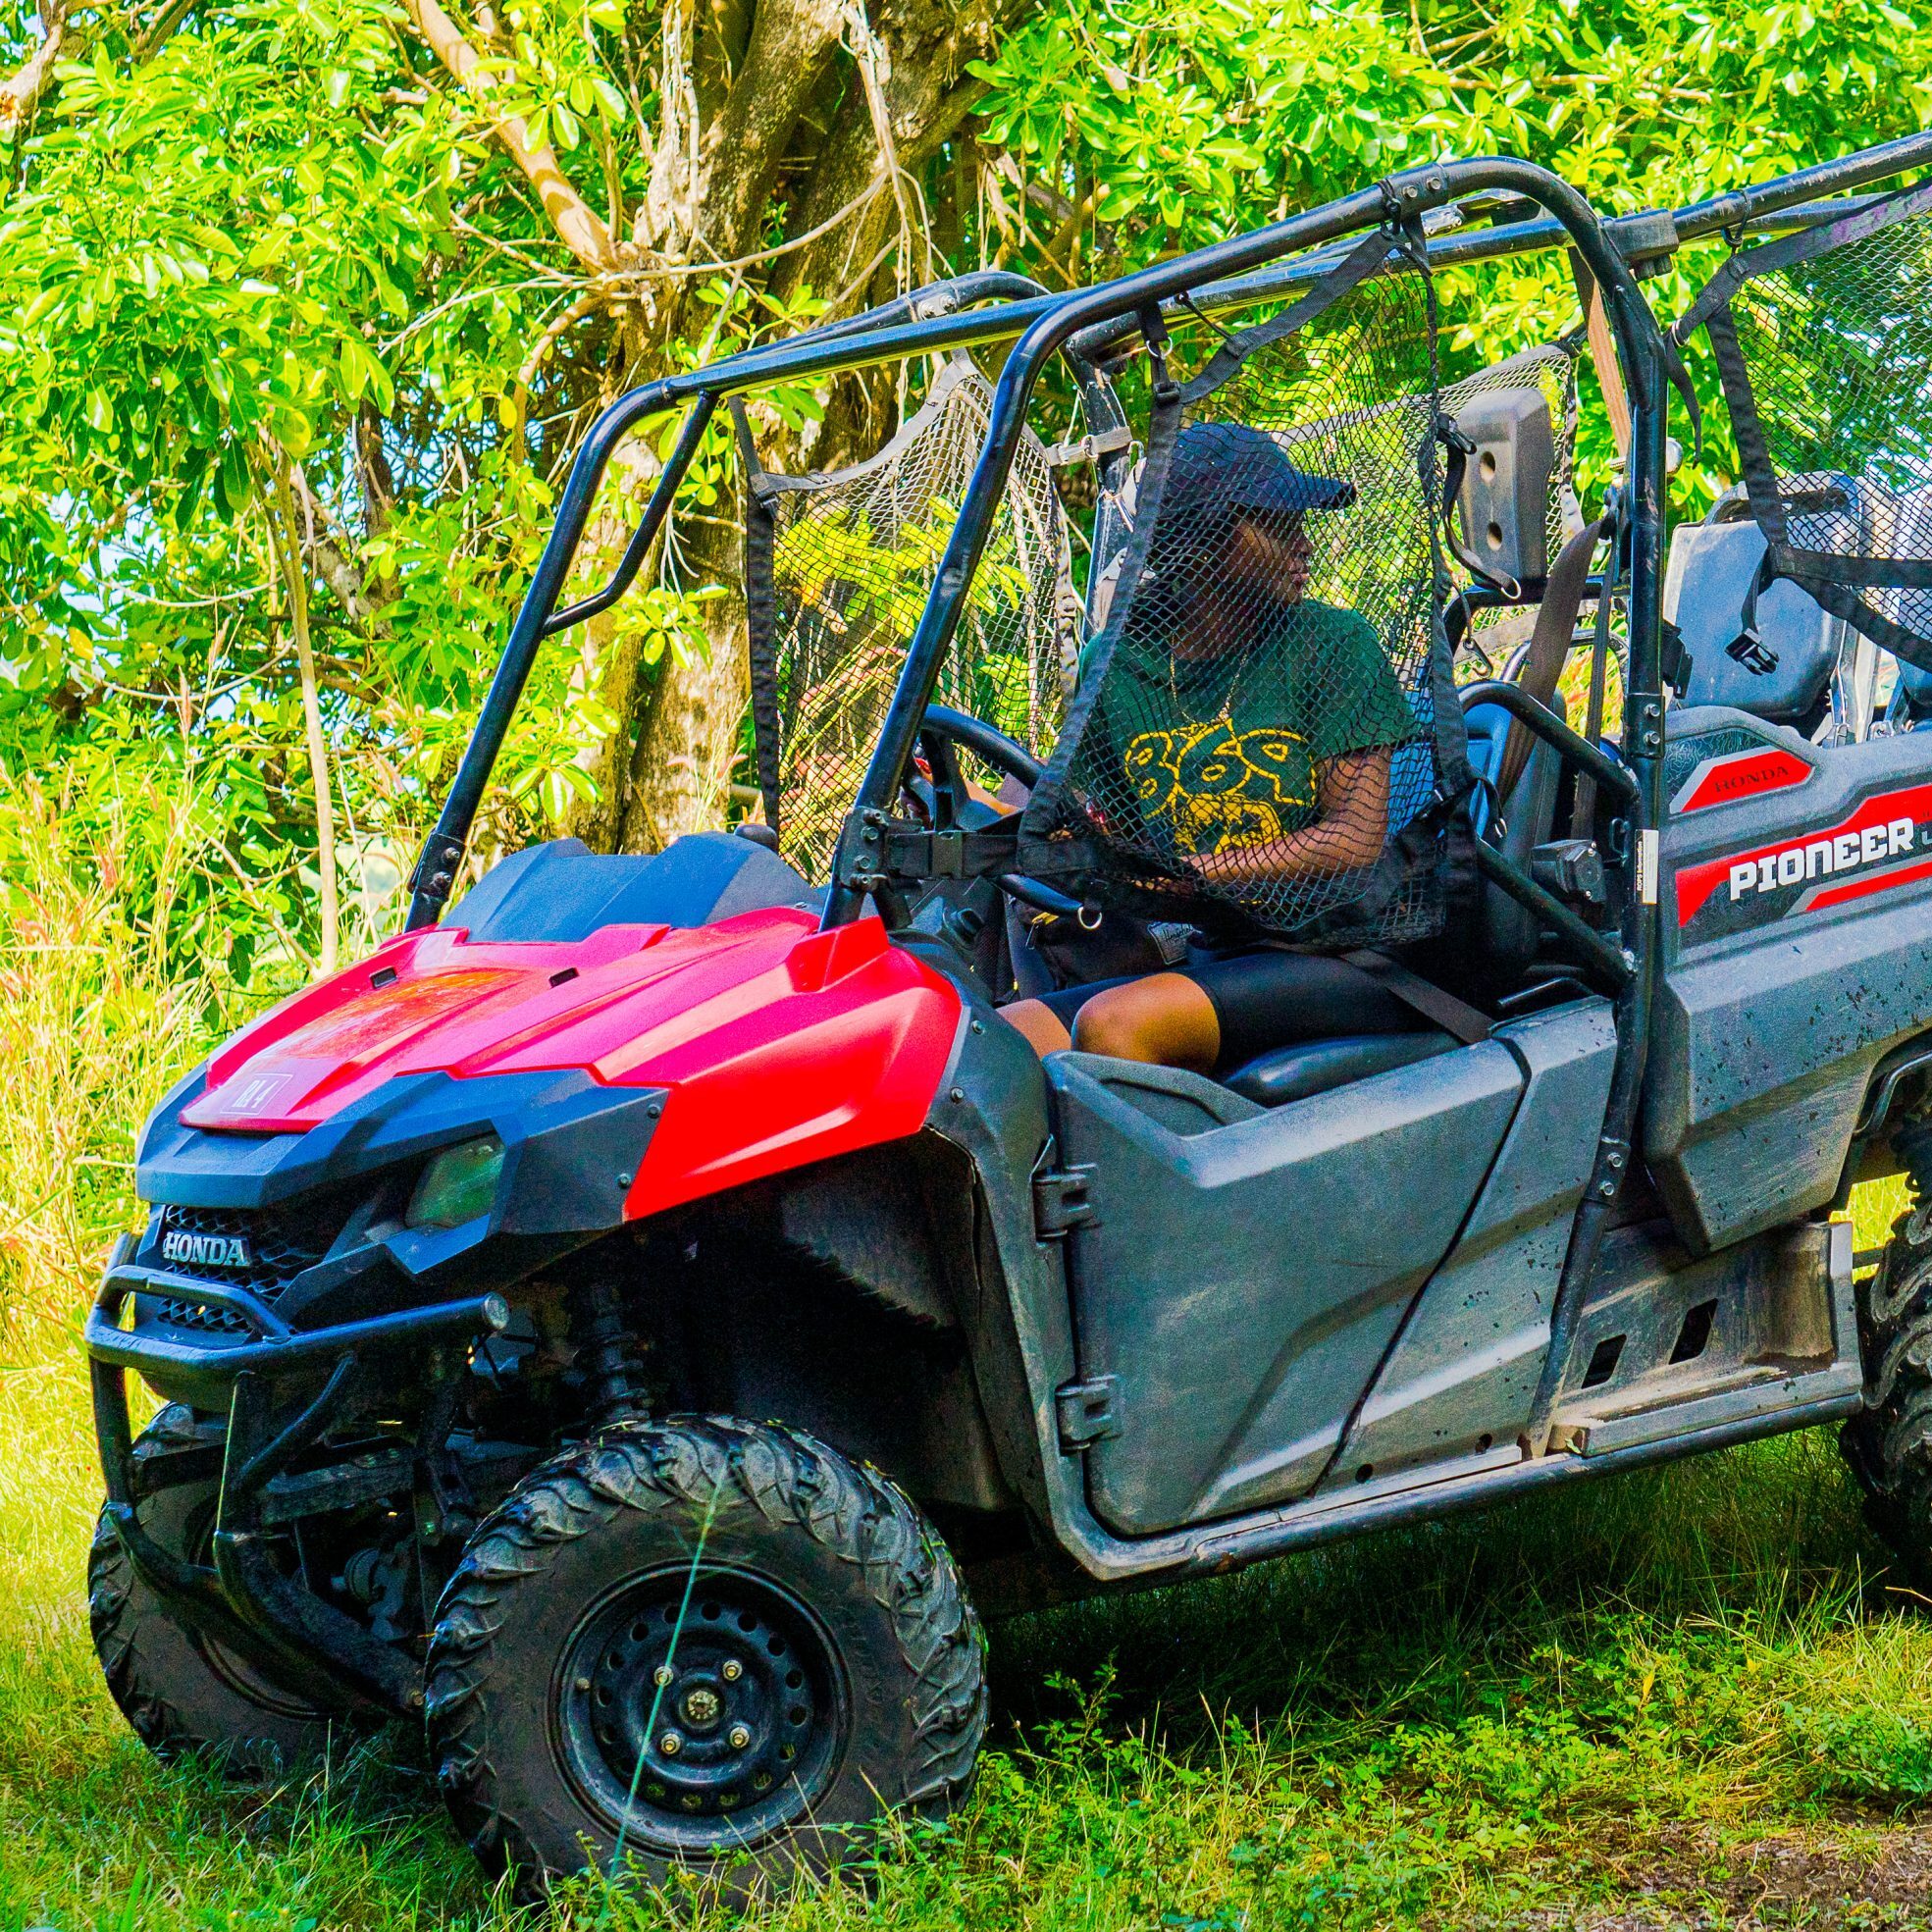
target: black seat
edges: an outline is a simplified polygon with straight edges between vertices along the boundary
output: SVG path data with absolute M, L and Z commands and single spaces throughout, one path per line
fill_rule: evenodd
M 1434 1029 L 1405 1033 L 1344 1036 L 1291 1044 L 1260 1055 L 1225 1078 L 1223 1083 L 1244 1098 L 1264 1107 L 1276 1107 L 1454 1050 L 1459 1042 L 1447 1032 Z

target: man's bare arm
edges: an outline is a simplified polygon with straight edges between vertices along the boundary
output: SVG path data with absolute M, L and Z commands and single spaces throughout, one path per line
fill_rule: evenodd
M 1382 749 L 1341 755 L 1317 765 L 1317 799 L 1321 815 L 1314 824 L 1280 839 L 1189 860 L 1187 865 L 1209 881 L 1235 883 L 1338 873 L 1373 863 L 1381 856 L 1387 834 L 1391 752 Z

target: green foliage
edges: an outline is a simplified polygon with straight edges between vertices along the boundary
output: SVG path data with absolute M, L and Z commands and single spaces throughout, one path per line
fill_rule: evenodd
M 1613 0 L 1606 6 L 1513 0 L 1483 10 L 1442 0 L 1413 9 L 1344 0 L 1059 0 L 1009 38 L 997 61 L 974 68 L 989 89 L 980 107 L 986 135 L 1013 154 L 1035 196 L 995 193 L 989 220 L 1001 252 L 1048 277 L 1114 274 L 1360 188 L 1393 170 L 1444 155 L 1516 154 L 1554 169 L 1608 214 L 1673 206 L 1906 133 L 1932 121 L 1932 16 L 1870 0 L 1820 10 L 1797 3 L 1711 8 L 1701 0 Z M 1442 278 L 1455 375 L 1559 334 L 1577 319 L 1568 270 L 1560 255 Z M 1698 340 L 1694 369 L 1714 435 L 1705 467 L 1688 466 L 1678 485 L 1683 508 L 1699 510 L 1733 474 L 1716 381 Z M 1696 247 L 1645 291 L 1665 320 L 1681 313 L 1724 251 Z M 1585 413 L 1581 468 L 1587 482 L 1600 483 L 1611 465 L 1607 426 L 1599 411 Z M 1038 214 L 1046 206 L 1091 212 L 1065 227 Z
M 78 14 L 67 60 L 11 152 L 0 199 L 0 794 L 32 780 L 60 806 L 76 864 L 116 824 L 129 914 L 179 962 L 215 960 L 238 978 L 302 945 L 315 920 L 317 812 L 277 542 L 301 549 L 344 875 L 351 895 L 393 885 L 438 800 L 542 541 L 570 446 L 628 367 L 612 316 L 566 328 L 588 287 L 470 96 L 448 84 L 386 0 L 247 0 L 181 17 L 150 46 L 148 15 Z M 1373 0 L 1045 0 L 975 74 L 985 90 L 971 134 L 933 160 L 924 188 L 956 269 L 1004 259 L 1055 282 L 1102 277 L 1284 214 L 1434 154 L 1512 150 L 1547 162 L 1612 210 L 1682 200 L 1918 127 L 1932 108 L 1932 20 L 1874 0 L 1710 9 L 1695 0 L 1406 6 Z M 644 204 L 663 69 L 663 13 L 649 0 L 573 0 L 551 9 L 505 8 L 484 69 L 498 97 L 621 209 Z M 603 695 L 611 663 L 678 664 L 705 651 L 703 600 L 716 594 L 680 543 L 594 639 L 543 654 L 478 843 L 482 855 L 553 828 L 592 795 L 599 750 L 623 726 Z M 1560 260 L 1446 280 L 1451 374 L 1569 326 L 1575 303 Z M 823 301 L 720 273 L 693 305 L 701 333 L 661 350 L 671 367 L 809 324 Z M 633 465 L 608 483 L 573 593 L 606 569 L 671 430 L 648 425 Z M 729 517 L 729 431 L 710 433 L 680 517 Z M 30 0 L 0 0 L 0 51 L 15 64 L 40 30 Z M 804 385 L 768 400 L 761 425 L 796 433 L 827 400 Z M 1681 306 L 1716 256 L 1705 246 L 1651 288 L 1666 315 Z M 1679 489 L 1695 508 L 1725 479 L 1722 436 Z M 1600 482 L 1611 460 L 1599 412 L 1586 412 L 1583 476 Z M 300 531 L 275 535 L 268 498 L 287 470 Z
M 129 856 L 167 843 L 171 803 L 191 797 L 201 873 L 191 889 L 130 878 L 143 914 L 165 898 L 173 958 L 242 955 L 314 924 L 316 798 L 305 755 L 292 640 L 267 499 L 275 471 L 292 462 L 341 852 L 349 881 L 396 877 L 446 779 L 549 520 L 557 474 L 598 379 L 572 366 L 538 384 L 524 371 L 534 338 L 576 292 L 542 215 L 463 102 L 420 82 L 392 9 L 376 0 L 261 0 L 190 19 L 143 60 L 115 16 L 98 16 L 40 107 L 0 217 L 0 788 L 33 775 L 60 795 L 80 856 L 104 812 L 154 819 Z M 612 730 L 594 653 L 547 654 L 500 768 L 507 782 L 482 831 L 485 851 L 551 827 L 588 786 L 585 758 Z M 696 607 L 671 578 L 630 600 L 601 642 L 657 657 L 700 648 Z M 801 322 L 722 283 L 706 292 L 718 344 Z M 606 493 L 611 528 L 632 518 L 654 453 Z M 548 12 L 541 31 L 581 48 L 596 8 Z M 694 512 L 715 506 L 722 433 L 688 496 Z M 0 46 L 26 43 L 31 10 L 0 21 Z M 608 566 L 610 537 L 580 565 L 578 590 Z

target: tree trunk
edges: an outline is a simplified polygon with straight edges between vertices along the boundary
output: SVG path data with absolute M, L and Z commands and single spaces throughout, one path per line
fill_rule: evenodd
M 707 654 L 681 665 L 663 665 L 644 699 L 641 722 L 625 775 L 621 850 L 654 852 L 686 832 L 724 826 L 731 770 L 749 699 L 745 602 L 736 587 L 730 595 L 705 605 Z
M 975 96 L 966 63 L 992 53 L 998 33 L 1030 3 L 1026 0 L 668 0 L 658 14 L 661 55 L 649 189 L 628 233 L 597 215 L 552 149 L 532 142 L 526 123 L 496 110 L 496 72 L 437 0 L 404 0 L 412 23 L 536 190 L 557 235 L 584 270 L 586 284 L 570 324 L 601 315 L 615 325 L 625 349 L 624 380 L 646 380 L 668 367 L 675 344 L 700 338 L 710 312 L 695 298 L 700 277 L 669 272 L 705 261 L 728 264 L 789 300 L 809 289 L 844 314 L 885 291 L 945 274 L 919 232 L 921 183 Z M 721 823 L 748 698 L 741 546 L 723 527 L 732 506 L 720 502 L 711 520 L 679 524 L 679 553 L 699 583 L 728 588 L 704 607 L 707 652 L 648 668 L 617 623 L 601 632 L 603 693 L 621 724 L 592 764 L 600 797 L 578 813 L 577 831 L 602 847 L 653 851 L 682 833 Z M 815 468 L 875 444 L 891 424 L 891 383 L 876 380 L 835 384 L 825 429 L 808 452 Z M 825 232 L 785 254 L 770 255 L 768 222 L 776 204 L 787 239 Z M 600 530 L 591 552 L 622 539 Z M 592 168 L 594 145 L 586 143 L 577 166 Z

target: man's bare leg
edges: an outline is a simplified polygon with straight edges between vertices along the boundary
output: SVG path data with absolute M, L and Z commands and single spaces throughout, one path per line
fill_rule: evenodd
M 1040 1001 L 1020 1001 L 1000 1010 L 1002 1016 L 1021 1033 L 1041 1056 L 1069 1048 L 1148 1064 L 1171 1066 L 1205 1072 L 1212 1070 L 1220 1050 L 1220 1025 L 1213 1004 L 1199 986 L 1181 974 L 1154 973 L 1096 994 L 1079 1009 L 1070 1037 L 1063 1022 Z
M 1022 1035 L 1042 1059 L 1049 1053 L 1067 1050 L 1073 1043 L 1069 1029 L 1048 1006 L 1038 1000 L 1021 1000 L 999 1009 L 999 1016 Z

